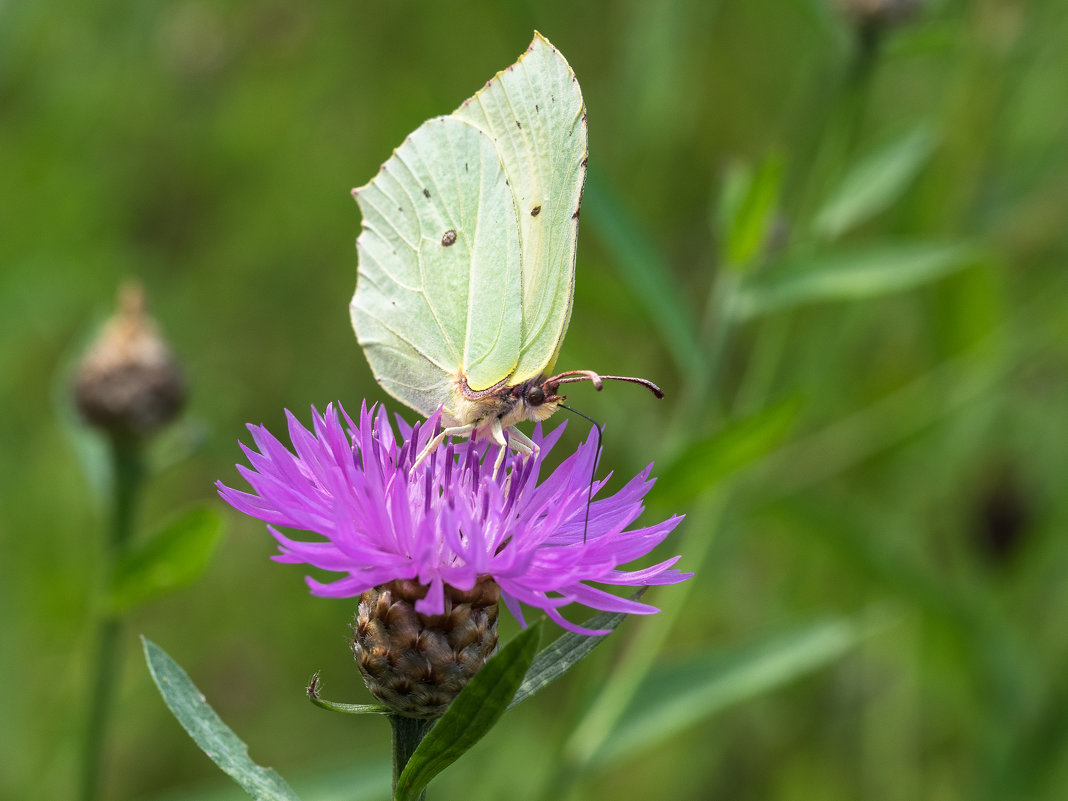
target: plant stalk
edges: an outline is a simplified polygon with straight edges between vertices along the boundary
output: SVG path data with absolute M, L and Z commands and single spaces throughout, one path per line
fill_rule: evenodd
M 100 796 L 101 774 L 120 666 L 122 621 L 106 608 L 102 612 L 97 629 L 95 667 L 83 751 L 83 763 L 79 798 L 83 801 L 96 801 Z M 117 565 L 132 535 L 134 515 L 144 474 L 142 447 L 139 441 L 116 436 L 112 440 L 112 504 L 109 535 L 104 557 L 105 593 L 109 590 Z
M 395 714 L 390 714 L 389 718 L 392 730 L 393 766 L 393 797 L 396 797 L 399 777 L 414 752 L 435 722 L 433 719 L 413 718 Z M 419 801 L 425 801 L 426 795 L 425 789 L 419 796 Z

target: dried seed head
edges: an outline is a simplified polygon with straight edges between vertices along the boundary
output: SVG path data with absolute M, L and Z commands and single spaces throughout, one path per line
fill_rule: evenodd
M 77 369 L 74 381 L 75 402 L 86 421 L 116 437 L 137 437 L 150 434 L 173 419 L 184 404 L 186 393 L 184 379 L 172 352 L 160 334 L 154 320 L 146 313 L 143 287 L 136 283 L 129 283 L 120 288 L 118 309 L 88 349 Z
M 427 587 L 410 580 L 397 580 L 362 593 L 353 630 L 352 650 L 366 685 L 376 698 L 405 717 L 435 718 L 441 715 L 456 696 L 496 649 L 499 587 L 492 579 L 482 577 L 469 592 L 445 586 L 445 611 L 438 615 L 425 615 L 415 611 L 414 604 L 426 595 Z

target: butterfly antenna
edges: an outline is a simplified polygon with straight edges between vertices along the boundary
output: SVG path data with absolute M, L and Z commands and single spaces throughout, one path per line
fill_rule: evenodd
M 603 427 L 599 423 L 588 416 L 574 409 L 563 404 L 560 404 L 560 408 L 564 409 L 585 419 L 593 425 L 597 435 L 596 455 L 593 464 L 590 480 L 588 484 L 587 502 L 586 506 L 585 515 L 583 537 L 583 544 L 586 543 L 590 510 L 592 503 L 592 490 L 601 451 L 602 447 Z
M 587 370 L 574 370 L 560 373 L 548 379 L 543 383 L 554 388 L 562 384 L 584 381 L 590 381 L 596 390 L 600 391 L 603 387 L 603 380 L 613 380 L 636 384 L 646 387 L 658 398 L 662 399 L 664 395 L 663 391 L 654 383 L 644 378 L 612 375 L 600 375 L 593 371 Z

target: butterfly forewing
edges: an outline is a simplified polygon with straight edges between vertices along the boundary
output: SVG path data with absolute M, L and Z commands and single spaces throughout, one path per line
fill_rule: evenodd
M 363 217 L 363 229 L 358 240 L 359 276 L 351 311 L 353 324 L 377 379 L 388 392 L 427 416 L 444 403 L 450 411 L 456 377 L 462 373 L 476 390 L 493 385 L 513 373 L 521 345 L 519 234 L 512 195 L 494 142 L 478 128 L 451 116 L 427 121 L 402 144 L 370 183 L 355 192 Z
M 519 223 L 519 236 L 522 259 L 522 340 L 514 373 L 508 383 L 517 384 L 550 370 L 555 362 L 571 315 L 579 206 L 586 171 L 587 135 L 584 104 L 578 82 L 564 57 L 538 33 L 527 52 L 453 113 L 481 129 L 494 141 L 512 192 Z

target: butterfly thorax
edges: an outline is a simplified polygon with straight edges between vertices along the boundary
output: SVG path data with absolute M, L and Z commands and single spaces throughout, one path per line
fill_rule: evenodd
M 454 419 L 444 421 L 449 425 L 474 425 L 477 433 L 485 433 L 496 418 L 504 429 L 524 420 L 542 421 L 552 415 L 565 398 L 557 394 L 554 387 L 550 388 L 544 376 L 539 376 L 522 383 L 510 385 L 504 380 L 484 390 L 472 390 L 465 377 L 461 374 L 456 379 L 453 390 L 453 404 L 444 411 Z

